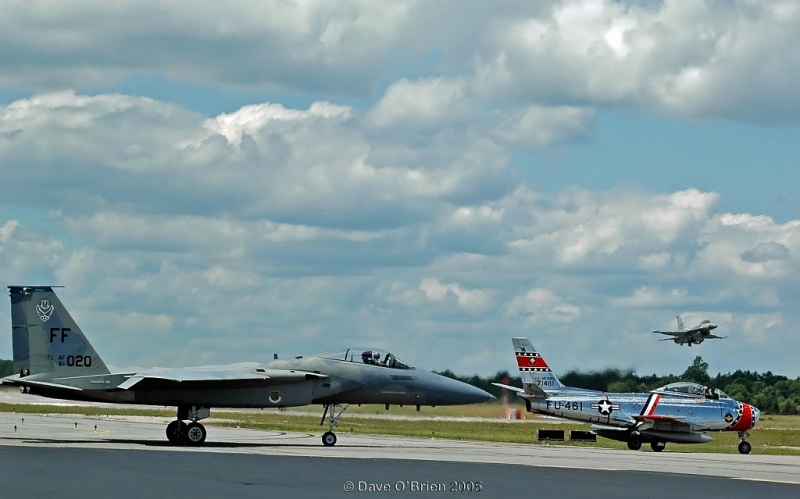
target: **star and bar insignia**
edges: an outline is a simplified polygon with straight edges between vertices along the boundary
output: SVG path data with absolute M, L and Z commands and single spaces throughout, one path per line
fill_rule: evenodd
M 591 404 L 590 407 L 594 409 L 597 409 L 600 414 L 608 416 L 615 410 L 617 410 L 621 407 L 617 404 L 611 403 L 608 399 L 604 399 L 595 404 Z

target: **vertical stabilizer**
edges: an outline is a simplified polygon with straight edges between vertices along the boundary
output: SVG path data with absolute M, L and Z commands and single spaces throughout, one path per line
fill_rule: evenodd
M 684 323 L 682 317 L 679 315 L 677 315 L 676 318 L 678 329 L 679 332 L 683 332 L 685 329 Z
M 54 292 L 50 286 L 8 286 L 11 302 L 13 358 L 15 372 L 22 376 L 35 375 L 46 378 L 96 375 L 110 373 L 106 366 Z
M 523 387 L 527 393 L 553 392 L 562 390 L 564 387 L 553 373 L 544 359 L 535 349 L 528 338 L 517 337 L 512 339 L 513 344 L 518 366 L 523 383 Z

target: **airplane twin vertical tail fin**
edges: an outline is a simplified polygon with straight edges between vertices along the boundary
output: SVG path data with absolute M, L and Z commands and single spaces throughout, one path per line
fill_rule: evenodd
M 526 392 L 533 395 L 543 396 L 547 396 L 548 392 L 557 392 L 564 389 L 564 387 L 553 373 L 544 359 L 535 349 L 528 338 L 518 337 L 512 339 L 518 366 L 523 383 L 523 387 Z
M 678 328 L 678 332 L 679 330 L 681 332 L 685 330 L 684 323 L 682 317 L 679 315 L 677 315 L 676 318 Z
M 14 370 L 21 376 L 38 375 L 38 379 L 108 374 L 109 370 L 50 286 L 8 286 L 11 302 L 13 357 Z

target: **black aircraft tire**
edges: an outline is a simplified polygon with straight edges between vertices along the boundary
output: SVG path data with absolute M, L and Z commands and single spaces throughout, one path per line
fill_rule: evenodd
M 188 425 L 184 436 L 185 442 L 190 445 L 201 445 L 205 441 L 207 434 L 205 427 L 201 424 L 196 422 L 193 422 Z
M 168 441 L 172 444 L 178 444 L 182 442 L 183 435 L 185 432 L 185 425 L 182 421 L 176 420 L 169 423 L 166 428 L 166 434 Z
M 750 443 L 746 441 L 742 441 L 738 446 L 738 451 L 742 454 L 748 454 L 752 451 L 752 447 Z
M 333 446 L 336 444 L 337 440 L 335 433 L 328 431 L 329 432 L 325 432 L 322 436 L 322 442 L 324 446 Z
M 627 444 L 628 448 L 635 451 L 640 449 L 642 445 L 642 442 L 640 438 L 636 437 L 632 437 L 628 440 Z
M 651 445 L 651 449 L 655 452 L 660 452 L 664 450 L 666 445 L 666 443 L 664 442 L 660 442 L 654 441 L 649 445 Z

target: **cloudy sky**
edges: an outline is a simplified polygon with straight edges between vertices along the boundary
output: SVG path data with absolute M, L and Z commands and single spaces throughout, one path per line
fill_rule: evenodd
M 745 369 L 800 377 L 800 168 L 800 7 L 795 1 L 451 1 L 113 2 L 5 1 L 0 6 L 0 278 L 4 284 L 63 284 L 58 294 L 110 365 L 179 366 L 254 360 L 364 346 L 384 347 L 418 367 L 484 375 L 514 368 L 509 337 L 528 335 L 558 373 L 616 366 L 647 374 L 680 373 L 700 354 L 714 373 Z M 689 348 L 658 341 L 652 330 L 674 327 L 677 313 L 690 325 L 710 318 L 728 338 Z M 8 305 L 0 307 L 0 358 L 12 358 Z

